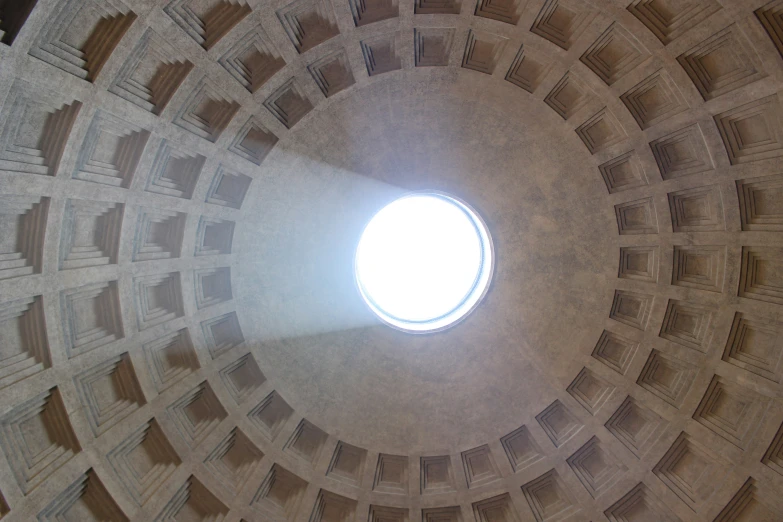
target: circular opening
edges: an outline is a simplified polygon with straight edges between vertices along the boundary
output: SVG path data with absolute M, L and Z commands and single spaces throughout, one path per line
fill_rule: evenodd
M 356 252 L 355 271 L 359 291 L 369 307 L 382 321 L 398 329 L 413 333 L 426 333 L 442 330 L 454 325 L 474 309 L 486 292 L 492 275 L 494 259 L 491 239 L 485 224 L 472 208 L 453 197 L 438 193 L 428 192 L 404 196 L 387 205 L 374 216 L 363 232 Z

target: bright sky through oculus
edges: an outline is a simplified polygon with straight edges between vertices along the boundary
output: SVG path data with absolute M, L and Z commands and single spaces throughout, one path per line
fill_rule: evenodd
M 360 290 L 371 309 L 384 321 L 403 330 L 422 332 L 441 329 L 457 321 L 471 310 L 483 295 L 491 274 L 491 243 L 483 223 L 467 206 L 450 197 L 433 193 L 421 193 L 403 197 L 389 204 L 374 216 L 361 236 L 356 256 L 356 275 Z

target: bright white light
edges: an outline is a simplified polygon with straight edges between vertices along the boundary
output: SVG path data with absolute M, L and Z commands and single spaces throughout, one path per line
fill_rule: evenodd
M 356 256 L 356 277 L 362 295 L 369 306 L 383 320 L 394 327 L 413 332 L 426 332 L 440 330 L 458 321 L 473 309 L 486 291 L 492 271 L 492 244 L 484 224 L 470 208 L 453 198 L 435 193 L 421 193 L 403 197 L 384 207 L 368 224 L 360 240 Z

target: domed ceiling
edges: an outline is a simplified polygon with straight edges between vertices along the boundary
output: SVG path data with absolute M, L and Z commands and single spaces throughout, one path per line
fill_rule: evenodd
M 0 0 L 0 450 L 0 519 L 7 521 L 539 522 L 773 522 L 783 520 L 783 115 L 783 0 Z M 361 299 L 354 278 L 354 253 L 365 224 L 388 202 L 417 189 L 442 191 L 464 200 L 480 213 L 493 237 L 497 264 L 489 291 L 475 311 L 452 329 L 429 335 L 410 335 L 381 324 Z

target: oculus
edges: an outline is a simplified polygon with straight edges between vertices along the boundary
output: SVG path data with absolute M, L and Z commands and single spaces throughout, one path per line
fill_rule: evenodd
M 494 270 L 494 254 L 492 240 L 484 222 L 471 207 L 456 198 L 438 192 L 417 192 L 400 197 L 383 208 L 369 221 L 361 236 L 355 256 L 355 277 L 360 294 L 373 313 L 387 325 L 409 333 L 419 334 L 441 331 L 453 326 L 473 311 L 487 292 Z

